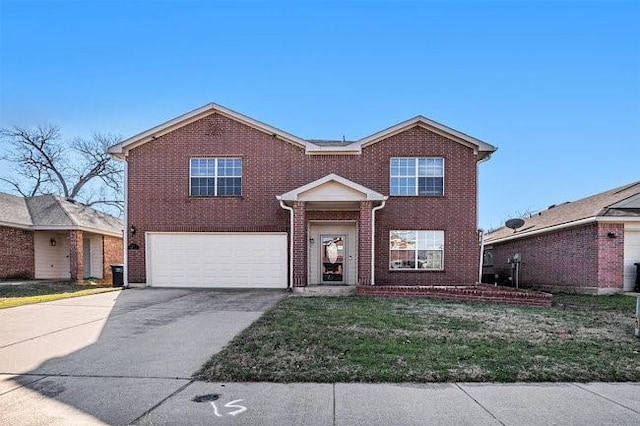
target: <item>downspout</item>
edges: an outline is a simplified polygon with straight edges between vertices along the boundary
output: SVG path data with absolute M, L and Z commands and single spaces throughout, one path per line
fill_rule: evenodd
M 290 213 L 290 232 L 289 239 L 290 237 L 289 248 L 289 281 L 286 289 L 291 289 L 293 282 L 293 253 L 294 231 L 294 211 L 292 207 L 289 207 L 284 204 L 284 201 L 276 197 L 279 201 L 281 207 L 289 211 Z
M 480 238 L 480 245 L 479 274 L 479 278 L 478 283 L 482 283 L 483 262 L 484 248 L 484 241 L 485 235 L 483 230 L 479 228 Z
M 124 221 L 123 238 L 123 284 L 125 288 L 129 288 L 128 277 L 128 232 L 129 228 L 128 223 L 128 163 L 127 159 L 128 157 L 125 153 L 124 160 L 124 208 L 123 223 Z
M 372 226 L 371 233 L 371 268 L 370 272 L 371 278 L 371 286 L 375 285 L 375 215 L 376 211 L 382 209 L 385 205 L 387 200 L 382 200 L 382 203 L 378 206 L 372 208 L 372 212 L 371 225 Z
M 483 158 L 477 161 L 476 168 L 476 226 L 481 235 L 480 248 L 479 271 L 479 276 L 478 283 L 482 283 L 483 254 L 484 256 L 484 232 L 482 228 L 478 228 L 479 220 L 479 186 L 480 188 L 479 181 L 479 164 L 488 161 L 491 156 L 491 152 Z

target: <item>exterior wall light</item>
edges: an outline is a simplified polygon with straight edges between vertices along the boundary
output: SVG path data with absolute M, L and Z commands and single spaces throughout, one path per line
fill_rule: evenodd
M 613 232 L 608 232 L 607 235 L 608 237 L 614 239 L 612 238 L 616 238 L 616 234 Z
M 54 247 L 57 244 L 55 239 L 53 238 L 51 238 L 50 241 L 50 246 Z
M 130 229 L 130 233 L 133 235 L 137 234 L 136 233 L 136 227 L 133 225 L 131 225 Z

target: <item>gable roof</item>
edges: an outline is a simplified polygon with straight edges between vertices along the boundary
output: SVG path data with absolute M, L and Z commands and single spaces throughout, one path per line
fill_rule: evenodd
M 5 193 L 0 193 L 0 225 L 27 229 L 33 225 L 33 222 L 30 215 L 25 198 Z
M 0 192 L 0 225 L 33 230 L 71 230 L 75 229 L 114 236 L 121 237 L 123 228 L 122 221 L 114 217 L 78 203 L 74 203 L 66 200 L 62 197 L 55 195 L 43 195 L 26 198 Z
M 384 195 L 336 174 L 330 174 L 321 178 L 285 193 L 276 197 L 278 200 L 285 201 L 294 201 L 298 200 L 300 195 L 304 193 L 331 183 L 335 182 L 349 190 L 362 194 L 364 199 L 374 201 L 382 201 L 387 199 L 388 197 Z
M 497 148 L 487 143 L 441 124 L 422 116 L 418 116 L 356 141 L 349 142 L 345 141 L 306 140 L 215 103 L 210 103 L 122 141 L 108 148 L 108 152 L 117 158 L 124 159 L 129 150 L 141 145 L 212 114 L 219 114 L 232 119 L 277 138 L 305 149 L 306 154 L 360 154 L 363 147 L 368 146 L 415 126 L 420 126 L 473 149 L 478 155 L 478 161 L 489 157 Z
M 417 125 L 472 148 L 485 155 L 489 155 L 497 149 L 493 146 L 485 142 L 420 115 L 400 123 L 362 139 L 359 142 L 363 147 L 371 145 L 381 140 L 402 132 Z
M 528 218 L 522 218 L 526 223 L 515 232 L 511 229 L 503 227 L 487 234 L 485 240 L 487 244 L 521 238 L 539 233 L 548 232 L 557 229 L 602 220 L 627 220 L 640 220 L 640 181 L 630 184 L 572 202 L 555 205 Z

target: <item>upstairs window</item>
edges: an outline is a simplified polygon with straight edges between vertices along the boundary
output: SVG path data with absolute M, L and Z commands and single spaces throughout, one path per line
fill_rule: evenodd
M 444 192 L 444 158 L 439 157 L 437 158 L 391 158 L 390 169 L 390 196 L 442 196 Z
M 238 158 L 192 158 L 190 161 L 190 196 L 240 196 L 242 185 L 242 159 Z
M 390 269 L 395 270 L 444 270 L 444 231 L 440 230 L 420 231 L 422 230 L 390 230 Z

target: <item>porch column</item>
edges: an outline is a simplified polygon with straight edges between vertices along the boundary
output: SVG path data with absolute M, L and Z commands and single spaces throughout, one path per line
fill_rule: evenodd
M 293 246 L 293 271 L 294 287 L 303 287 L 307 286 L 307 236 L 306 213 L 306 209 L 305 202 L 301 201 L 295 201 L 293 204 L 294 216 L 293 231 L 294 237 L 292 242 Z
M 360 210 L 358 226 L 358 285 L 371 285 L 371 238 L 372 216 L 372 201 L 360 201 Z
M 84 257 L 83 240 L 83 231 L 77 230 L 71 230 L 69 233 L 69 251 L 70 273 L 71 281 L 74 282 L 80 281 L 84 279 L 84 262 L 83 255 Z

